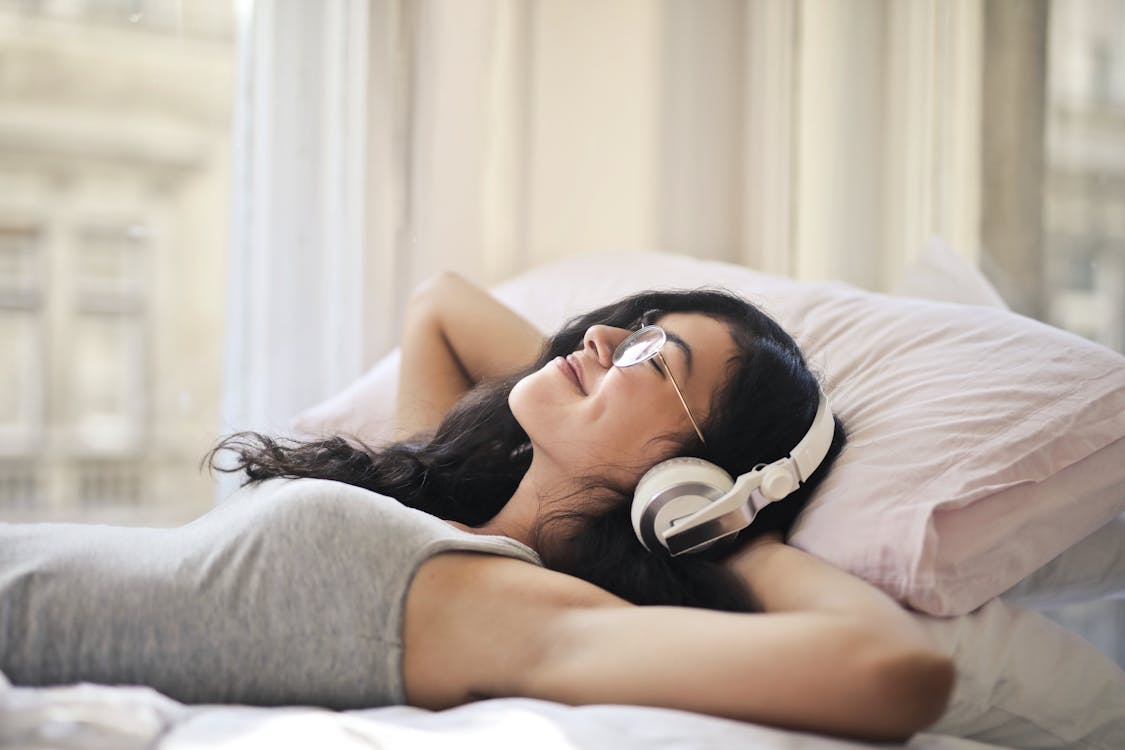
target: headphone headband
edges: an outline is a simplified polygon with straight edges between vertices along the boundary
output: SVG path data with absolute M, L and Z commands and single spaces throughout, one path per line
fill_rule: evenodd
M 830 448 L 835 431 L 835 422 L 823 391 L 818 389 L 819 395 L 818 407 L 809 430 L 791 452 L 790 457 L 796 465 L 800 476 L 800 482 L 804 484 L 825 458 Z

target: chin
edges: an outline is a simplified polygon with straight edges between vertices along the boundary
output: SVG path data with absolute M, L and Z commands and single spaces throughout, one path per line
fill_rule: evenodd
M 551 382 L 550 374 L 540 371 L 529 375 L 517 382 L 508 395 L 508 404 L 514 417 L 526 433 L 537 451 L 549 445 L 574 429 L 573 422 L 567 418 L 573 413 L 575 404 L 560 397 L 560 393 L 555 383 Z
M 519 380 L 508 394 L 508 404 L 513 415 L 522 428 L 531 436 L 533 427 L 538 421 L 536 417 L 544 396 L 536 386 L 536 372 Z
M 523 424 L 520 413 L 528 397 L 526 393 L 528 389 L 528 383 L 534 374 L 519 379 L 509 392 L 507 399 L 509 407 L 520 423 Z

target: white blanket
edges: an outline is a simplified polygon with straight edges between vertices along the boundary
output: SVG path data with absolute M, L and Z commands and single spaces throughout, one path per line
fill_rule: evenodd
M 256 708 L 237 706 L 186 707 L 147 688 L 85 685 L 51 688 L 15 688 L 0 680 L 0 748 L 27 750 L 279 750 L 291 748 L 326 750 L 381 750 L 408 749 L 567 750 L 578 748 L 611 748 L 615 750 L 658 750 L 662 748 L 693 748 L 779 750 L 864 750 L 899 747 L 915 750 L 988 750 L 1000 747 L 944 735 L 918 734 L 907 745 L 881 745 L 853 742 L 665 709 L 607 705 L 576 707 L 529 699 L 488 700 L 437 713 L 404 706 L 338 713 L 314 708 Z

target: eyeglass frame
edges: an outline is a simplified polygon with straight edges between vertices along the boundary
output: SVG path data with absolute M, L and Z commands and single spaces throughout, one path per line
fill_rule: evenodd
M 676 379 L 662 352 L 668 341 L 667 332 L 660 325 L 642 325 L 639 329 L 633 332 L 618 344 L 614 351 L 612 360 L 614 366 L 623 369 L 643 363 L 655 358 L 663 365 L 664 370 L 673 386 L 676 394 L 702 444 L 706 446 L 706 441 L 698 424 L 691 412 Z M 640 337 L 654 330 L 660 332 L 660 342 L 652 352 L 647 354 L 642 358 L 624 365 L 618 361 L 631 343 L 636 341 Z

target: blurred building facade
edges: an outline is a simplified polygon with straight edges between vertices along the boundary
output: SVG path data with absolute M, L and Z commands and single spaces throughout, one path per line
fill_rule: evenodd
M 169 524 L 195 515 L 212 501 L 212 482 L 197 466 L 217 431 L 229 182 L 230 106 L 233 70 L 233 11 L 229 2 L 43 2 L 0 2 L 0 520 L 53 519 Z
M 1049 322 L 1125 353 L 1125 3 L 1120 0 L 1055 0 L 1050 9 L 1048 60 L 1043 229 L 1045 255 L 1044 282 Z

